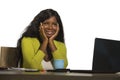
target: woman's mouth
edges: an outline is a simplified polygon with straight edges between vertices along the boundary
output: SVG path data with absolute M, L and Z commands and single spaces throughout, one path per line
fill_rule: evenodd
M 50 36 L 54 35 L 55 32 L 53 31 L 45 31 L 47 37 L 52 37 Z

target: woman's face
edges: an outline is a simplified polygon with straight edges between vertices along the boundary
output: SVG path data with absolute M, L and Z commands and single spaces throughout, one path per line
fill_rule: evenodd
M 49 38 L 56 33 L 57 29 L 57 27 L 59 27 L 58 23 L 55 16 L 51 17 L 43 22 L 42 24 L 44 28 L 44 31 L 47 37 Z

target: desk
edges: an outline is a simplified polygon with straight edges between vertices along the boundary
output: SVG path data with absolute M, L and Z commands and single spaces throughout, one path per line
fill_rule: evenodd
M 17 71 L 0 71 L 0 80 L 120 80 L 120 74 L 113 74 L 109 73 L 111 74 L 108 74 L 104 73 L 106 74 L 98 73 L 100 74 L 96 73 L 97 74 L 93 73 L 95 74 L 87 73 L 72 73 L 66 72 L 68 73 L 60 72 L 61 73 L 55 72 L 31 72 Z

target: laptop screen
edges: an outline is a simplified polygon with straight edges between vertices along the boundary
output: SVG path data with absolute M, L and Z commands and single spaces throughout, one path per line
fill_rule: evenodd
M 119 71 L 120 73 L 120 41 L 107 39 L 97 38 L 95 40 L 94 50 L 93 61 L 93 65 L 92 70 L 98 72 L 98 71 L 101 72 L 118 72 Z

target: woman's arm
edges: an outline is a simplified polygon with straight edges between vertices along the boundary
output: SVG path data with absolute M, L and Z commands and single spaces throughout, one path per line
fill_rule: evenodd
M 40 45 L 40 44 L 36 38 L 30 38 L 24 37 L 22 40 L 21 47 L 22 47 L 23 61 L 23 67 L 30 68 L 42 69 L 41 61 L 42 61 L 45 55 L 44 52 L 39 49 L 38 49 Z
M 66 68 L 68 64 L 67 57 L 67 50 L 65 44 L 61 42 L 55 41 L 54 42 L 57 48 L 57 50 L 56 50 L 51 54 L 53 54 L 53 58 L 56 59 L 63 59 L 64 61 L 64 68 Z

